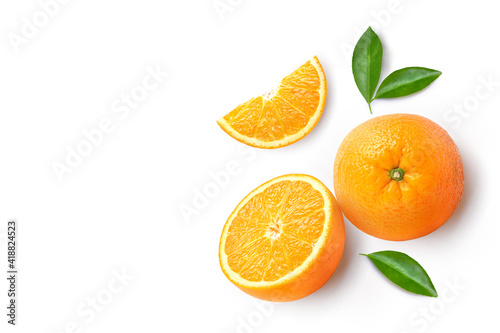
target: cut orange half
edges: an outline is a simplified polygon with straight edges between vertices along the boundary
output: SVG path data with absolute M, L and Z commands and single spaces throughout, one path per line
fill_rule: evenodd
M 341 258 L 345 239 L 343 218 L 337 202 L 327 187 L 314 177 L 306 175 L 293 174 L 281 176 L 271 180 L 256 188 L 241 201 L 229 217 L 222 232 L 219 250 L 219 257 L 221 268 L 228 279 L 243 291 L 255 297 L 270 301 L 290 301 L 302 298 L 316 291 L 328 280 L 335 270 Z
M 262 148 L 277 148 L 291 144 L 305 137 L 317 124 L 324 110 L 327 88 L 325 74 L 317 57 L 316 56 L 282 80 L 278 88 L 261 96 L 253 98 L 237 107 L 232 111 L 217 121 L 221 128 L 228 134 L 237 140 L 251 146 Z

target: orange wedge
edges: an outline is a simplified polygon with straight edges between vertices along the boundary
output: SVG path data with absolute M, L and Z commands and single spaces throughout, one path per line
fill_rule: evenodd
M 343 218 L 337 202 L 327 187 L 314 177 L 306 175 L 293 174 L 278 177 L 267 182 L 255 189 L 242 200 L 231 214 L 222 231 L 219 250 L 219 257 L 221 268 L 228 279 L 243 291 L 255 297 L 269 301 L 293 301 L 304 297 L 316 291 L 328 280 L 335 270 L 341 258 L 345 239 Z
M 278 88 L 261 96 L 253 98 L 237 107 L 232 111 L 217 121 L 220 127 L 228 134 L 237 140 L 251 146 L 268 149 L 282 147 L 293 143 L 305 137 L 317 124 L 323 112 L 326 97 L 327 87 L 325 75 L 318 58 L 316 56 L 282 80 Z

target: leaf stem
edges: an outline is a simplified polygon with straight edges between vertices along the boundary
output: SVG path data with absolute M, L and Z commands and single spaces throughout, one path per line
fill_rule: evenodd
M 368 103 L 369 109 L 371 114 L 373 114 L 371 107 L 371 105 L 372 104 Z

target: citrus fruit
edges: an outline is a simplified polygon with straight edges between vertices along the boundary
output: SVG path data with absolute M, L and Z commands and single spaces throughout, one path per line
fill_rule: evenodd
M 305 137 L 317 124 L 323 112 L 327 90 L 325 74 L 317 57 L 315 56 L 291 74 L 284 78 L 275 90 L 254 98 L 238 106 L 232 111 L 217 121 L 220 127 L 228 134 L 237 140 L 251 146 L 262 148 L 277 148 L 291 144 Z
M 453 140 L 443 128 L 425 117 L 406 114 L 394 114 L 374 118 L 363 123 L 350 132 L 341 144 L 335 159 L 334 174 L 334 186 L 337 199 L 344 215 L 359 229 L 378 238 L 397 241 L 414 239 L 429 234 L 445 223 L 451 216 L 461 200 L 464 184 L 464 175 L 461 157 L 458 149 Z
M 269 301 L 290 301 L 302 298 L 316 291 L 328 280 L 335 270 L 340 260 L 344 244 L 344 226 L 343 217 L 335 199 L 327 187 L 314 177 L 306 175 L 292 174 L 275 178 L 256 188 L 239 203 L 228 219 L 222 231 L 219 250 L 219 257 L 221 268 L 228 279 L 243 291 L 255 297 Z

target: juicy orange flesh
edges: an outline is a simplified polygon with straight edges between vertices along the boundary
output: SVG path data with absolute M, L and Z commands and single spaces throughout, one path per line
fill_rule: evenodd
M 263 281 L 275 281 L 296 269 L 308 258 L 322 233 L 325 220 L 323 195 L 306 182 L 297 180 L 298 181 L 282 181 L 271 185 L 262 192 L 251 198 L 239 211 L 237 215 L 232 221 L 228 231 L 225 246 L 228 264 L 232 271 L 239 274 L 245 280 L 254 282 Z
M 261 96 L 254 98 L 247 102 L 240 105 L 235 109 L 224 117 L 233 129 L 245 136 L 254 138 L 267 142 L 279 140 L 296 133 L 306 126 L 309 120 L 317 111 L 320 101 L 320 78 L 318 72 L 309 60 L 308 62 L 283 79 L 279 87 L 268 98 Z

